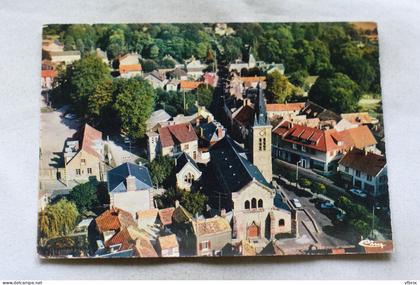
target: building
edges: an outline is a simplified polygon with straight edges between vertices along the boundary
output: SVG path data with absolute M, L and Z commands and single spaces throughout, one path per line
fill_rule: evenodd
M 152 113 L 150 117 L 146 122 L 147 131 L 157 131 L 161 126 L 160 124 L 168 121 L 172 118 L 164 109 L 160 109 L 153 112 Z
M 161 73 L 156 70 L 155 70 L 145 75 L 144 79 L 148 81 L 152 86 L 155 89 L 161 88 L 162 89 L 164 88 L 167 82 L 167 80 L 165 76 Z
M 172 157 L 179 155 L 183 152 L 187 153 L 191 157 L 195 160 L 198 154 L 198 138 L 193 128 L 190 123 L 186 123 L 182 124 L 178 124 L 170 125 L 162 127 L 158 130 L 158 136 L 153 140 L 149 139 L 150 143 L 148 144 L 149 156 L 150 158 L 154 159 L 152 156 L 153 150 L 157 150 L 163 156 L 168 155 Z
M 209 72 L 205 72 L 202 78 L 203 79 L 203 83 L 210 86 L 215 87 L 217 86 L 218 82 L 218 77 L 216 73 Z
M 198 88 L 204 82 L 197 81 L 181 80 L 179 86 L 181 92 L 185 92 L 192 91 Z
M 282 160 L 295 164 L 299 162 L 299 166 L 305 168 L 311 168 L 326 173 L 335 171 L 338 165 L 338 161 L 344 154 L 348 150 L 353 147 L 356 147 L 369 150 L 375 150 L 376 140 L 370 131 L 368 127 L 364 126 L 338 131 L 334 129 L 325 130 L 314 127 L 310 127 L 293 123 L 286 121 L 281 121 L 273 130 L 273 156 Z
M 180 82 L 178 79 L 171 79 L 165 86 L 165 90 L 169 92 L 170 91 L 174 91 L 174 92 L 178 91 L 178 89 Z
M 216 143 L 210 150 L 211 161 L 210 162 L 210 170 L 212 174 L 205 182 L 209 199 L 209 204 L 216 209 L 224 209 L 227 211 L 232 211 L 233 216 L 231 221 L 232 235 L 235 240 L 249 239 L 258 242 L 265 239 L 270 240 L 279 234 L 287 233 L 291 233 L 291 212 L 287 205 L 277 195 L 258 168 L 249 161 L 247 153 L 234 141 L 229 136 L 225 136 L 222 140 Z
M 161 257 L 179 257 L 180 255 L 179 250 L 179 246 L 176 235 L 174 234 L 170 234 L 172 235 L 162 236 L 158 237 L 157 242 L 158 251 L 159 251 Z
M 254 108 L 255 112 L 254 122 L 250 130 L 251 130 L 249 138 L 250 144 L 251 157 L 251 161 L 259 170 L 265 179 L 267 181 L 271 183 L 272 179 L 272 149 L 271 145 L 272 143 L 271 134 L 272 126 L 270 123 L 267 113 L 266 104 L 264 94 L 262 89 L 258 88 L 257 100 Z
M 153 198 L 155 193 L 150 175 L 148 170 L 146 167 L 137 165 L 132 163 L 125 163 L 108 171 L 108 192 L 110 196 L 110 207 L 115 207 L 130 213 L 135 218 L 137 211 L 148 210 L 154 208 Z
M 194 219 L 191 221 L 192 227 L 192 233 L 194 237 L 193 245 L 194 249 L 194 255 L 201 256 L 217 256 L 221 255 L 223 248 L 232 241 L 232 236 L 231 227 L 226 219 L 219 216 L 215 216 L 207 219 Z
M 139 62 L 139 55 L 136 53 L 131 53 L 125 55 L 118 58 L 120 76 L 123 78 L 130 78 L 143 75 L 142 74 L 142 67 L 140 63 Z
M 181 189 L 190 190 L 194 182 L 200 179 L 202 173 L 196 163 L 187 153 L 183 152 L 180 156 L 175 159 L 175 176 L 176 174 L 177 187 Z
M 271 119 L 278 117 L 276 118 L 282 118 L 288 116 L 297 116 L 304 107 L 305 106 L 305 102 L 301 102 L 297 103 L 293 103 L 273 104 L 266 104 L 267 110 L 267 116 Z
M 224 128 L 222 124 L 210 117 L 210 122 L 206 121 L 198 125 L 199 132 L 200 144 L 201 146 L 208 147 L 214 144 L 220 140 L 224 137 L 226 133 L 226 129 Z
M 43 60 L 42 62 L 41 77 L 41 86 L 43 90 L 51 90 L 54 86 L 54 81 L 57 76 L 57 72 L 55 68 L 55 66 L 51 61 L 47 60 Z
M 60 42 L 58 40 L 50 39 L 44 39 L 42 42 L 42 50 L 46 51 L 47 52 L 60 52 L 64 51 L 64 45 Z
M 366 125 L 371 127 L 379 123 L 378 119 L 374 118 L 371 116 L 366 112 L 361 112 L 357 113 L 349 113 L 341 114 L 341 118 L 346 120 L 353 124 L 362 125 Z
M 75 139 L 66 141 L 64 152 L 64 171 L 58 172 L 58 179 L 64 181 L 68 184 L 69 181 L 84 182 L 88 181 L 90 177 L 94 177 L 100 181 L 104 181 L 105 177 L 104 151 L 104 143 L 102 139 L 102 133 L 86 123 L 81 130 L 74 135 Z
M 364 190 L 371 196 L 375 197 L 387 193 L 388 188 L 387 181 L 387 168 L 386 159 L 384 156 L 363 150 L 355 148 L 345 154 L 338 164 L 338 170 L 342 179 L 348 188 L 354 187 L 355 188 Z
M 67 66 L 68 65 L 72 64 L 72 63 L 81 59 L 81 55 L 80 51 L 50 51 L 49 54 L 51 62 L 55 64 L 63 64 Z
M 169 78 L 173 79 L 182 80 L 188 80 L 188 75 L 186 71 L 180 68 L 175 68 L 174 70 L 168 73 L 169 77 Z
M 202 64 L 200 60 L 196 60 L 194 56 L 193 56 L 188 60 L 186 62 L 186 68 L 188 76 L 188 77 L 193 79 L 196 80 L 202 77 L 203 73 L 203 71 L 207 66 L 206 64 Z
M 159 209 L 158 216 L 158 224 L 160 224 L 161 228 L 169 228 L 172 224 L 172 219 L 173 213 L 175 209 L 174 207 L 168 207 L 170 208 Z
M 155 208 L 151 208 L 153 209 L 143 210 L 141 210 L 136 213 L 136 218 L 137 224 L 140 229 L 149 228 L 147 227 L 152 227 L 156 224 L 159 210 Z

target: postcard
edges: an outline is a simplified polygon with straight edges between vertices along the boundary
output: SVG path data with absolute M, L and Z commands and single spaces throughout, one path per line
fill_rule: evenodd
M 41 81 L 41 121 L 37 251 L 41 258 L 133 258 L 223 256 L 320 255 L 388 253 L 393 251 L 380 79 L 378 33 L 377 24 L 370 22 L 303 23 L 266 23 L 83 24 L 51 24 L 43 26 Z

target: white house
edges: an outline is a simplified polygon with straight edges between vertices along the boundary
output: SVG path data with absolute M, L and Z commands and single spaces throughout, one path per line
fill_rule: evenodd
M 386 159 L 384 156 L 363 150 L 354 148 L 345 155 L 339 162 L 338 170 L 343 180 L 349 188 L 352 187 L 364 190 L 371 196 L 379 196 L 386 193 L 388 188 L 387 181 L 387 168 Z
M 155 193 L 150 175 L 148 170 L 146 167 L 137 165 L 132 163 L 124 163 L 108 172 L 108 190 L 110 197 L 110 208 L 115 207 L 128 212 L 135 218 L 137 212 L 147 210 L 154 208 L 153 197 Z
M 175 169 L 177 185 L 181 189 L 190 190 L 192 185 L 195 181 L 199 180 L 202 174 L 202 173 L 195 162 L 187 153 L 183 152 L 180 156 L 176 158 L 175 163 Z

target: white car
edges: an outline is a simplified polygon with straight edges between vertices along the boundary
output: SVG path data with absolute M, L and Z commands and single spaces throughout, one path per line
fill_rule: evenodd
M 296 208 L 301 208 L 302 206 L 300 202 L 297 198 L 293 198 L 295 199 L 292 199 L 292 202 Z
M 69 113 L 65 115 L 64 118 L 69 120 L 73 120 L 76 119 L 76 115 L 71 113 Z
M 350 190 L 350 192 L 357 196 L 361 197 L 362 198 L 366 198 L 367 196 L 367 192 L 363 190 L 353 188 L 353 189 Z

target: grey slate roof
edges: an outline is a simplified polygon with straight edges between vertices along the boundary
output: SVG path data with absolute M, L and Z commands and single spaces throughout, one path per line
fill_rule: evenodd
M 189 161 L 199 172 L 200 170 L 196 163 L 187 153 L 183 152 L 181 155 L 176 158 L 176 163 L 175 170 L 177 174 Z
M 218 127 L 222 127 L 224 129 L 222 125 L 218 122 L 216 121 L 210 121 L 212 122 L 205 123 L 199 126 L 202 128 L 203 132 L 202 138 L 209 142 L 213 140 L 211 139 L 216 139 L 217 137 L 217 129 Z
M 217 179 L 224 192 L 228 193 L 240 191 L 243 187 L 253 180 L 257 181 L 266 186 L 271 188 L 270 184 L 265 179 L 257 167 L 248 160 L 244 151 L 230 136 L 226 135 L 224 138 L 211 147 L 210 151 L 211 161 Z
M 258 86 L 258 91 L 257 98 L 255 106 L 255 113 L 254 126 L 264 126 L 269 124 L 269 122 L 267 116 L 266 104 L 263 90 L 261 89 L 259 85 Z
M 274 206 L 280 209 L 282 209 L 290 211 L 290 209 L 288 205 L 283 201 L 283 199 L 279 193 L 276 193 L 275 197 L 274 198 Z
M 126 179 L 129 175 L 136 177 L 136 190 L 143 190 L 148 189 L 153 187 L 152 181 L 150 176 L 149 171 L 146 167 L 137 165 L 132 163 L 125 163 L 113 169 L 108 172 L 108 189 L 109 193 L 123 192 L 127 192 L 126 183 Z

